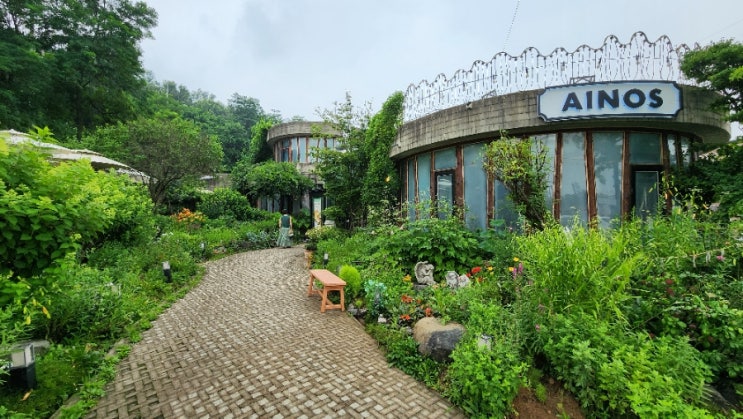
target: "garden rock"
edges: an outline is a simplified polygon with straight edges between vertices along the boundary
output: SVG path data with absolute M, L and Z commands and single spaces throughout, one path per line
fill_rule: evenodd
M 457 323 L 449 323 L 443 326 L 439 320 L 433 317 L 425 317 L 418 321 L 414 327 L 413 336 L 418 345 L 419 353 L 426 355 L 439 362 L 445 362 L 449 360 L 450 355 L 464 334 L 465 328 L 461 325 Z

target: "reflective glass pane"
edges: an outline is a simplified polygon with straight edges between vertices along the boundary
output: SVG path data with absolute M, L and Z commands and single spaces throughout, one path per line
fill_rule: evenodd
M 667 135 L 667 146 L 669 153 L 669 162 L 671 167 L 677 166 L 678 162 L 677 163 L 676 142 L 676 135 Z
M 635 197 L 635 214 L 639 217 L 644 219 L 655 214 L 657 210 L 659 195 L 658 191 L 659 173 L 656 171 L 637 171 L 635 174 Z
M 408 204 L 409 220 L 415 220 L 416 189 L 415 174 L 415 159 L 408 159 L 407 192 L 407 200 Z
M 654 133 L 630 133 L 630 164 L 661 164 L 661 138 L 660 134 Z
M 474 144 L 463 147 L 464 167 L 464 201 L 467 207 L 466 222 L 469 229 L 483 229 L 487 228 L 487 177 L 483 165 L 482 153 L 484 144 Z
M 562 158 L 561 192 L 560 211 L 560 221 L 562 225 L 569 226 L 573 224 L 573 221 L 576 215 L 581 222 L 587 223 L 587 191 L 586 174 L 585 151 L 585 139 L 583 131 L 578 133 L 563 133 Z
M 319 140 L 315 138 L 311 138 L 309 141 L 309 148 L 308 152 L 309 156 L 309 162 L 313 163 L 317 161 L 315 156 L 313 155 L 318 147 Z
M 681 146 L 682 160 L 684 167 L 688 167 L 691 161 L 690 143 L 690 139 L 683 137 L 685 138 L 681 138 Z
M 546 169 L 547 190 L 545 192 L 545 203 L 548 210 L 552 209 L 554 197 L 554 182 L 556 153 L 556 142 L 557 138 L 556 134 L 547 134 L 543 135 L 538 135 L 534 136 L 535 144 L 533 148 L 533 152 L 537 151 L 536 142 L 541 143 L 545 150 L 547 159 L 545 163 Z
M 435 170 L 449 169 L 456 168 L 456 153 L 454 148 L 447 148 L 449 149 L 440 150 L 435 152 Z
M 597 214 L 600 226 L 604 228 L 610 227 L 611 220 L 621 216 L 621 196 L 623 132 L 601 132 L 593 134 L 593 142 L 596 198 L 597 202 Z
M 497 226 L 501 226 L 511 230 L 517 228 L 518 216 L 513 203 L 509 197 L 508 199 L 508 192 L 501 182 L 496 181 L 494 185 L 495 198 L 494 207 L 494 224 Z
M 299 160 L 299 144 L 298 144 L 300 140 L 299 138 L 292 138 L 291 143 L 291 154 L 292 156 L 291 161 L 294 162 L 298 162 Z
M 307 161 L 307 138 L 305 137 L 300 137 L 299 140 L 299 144 L 298 148 L 299 152 L 298 161 L 302 163 L 308 162 Z
M 438 209 L 438 217 L 442 219 L 447 218 L 451 213 L 454 202 L 454 198 L 453 183 L 454 179 L 452 173 L 441 173 L 436 175 L 436 202 Z
M 419 214 L 420 218 L 429 218 L 429 206 L 431 199 L 431 154 L 420 154 L 417 159 L 418 169 L 418 202 L 421 203 L 421 213 Z

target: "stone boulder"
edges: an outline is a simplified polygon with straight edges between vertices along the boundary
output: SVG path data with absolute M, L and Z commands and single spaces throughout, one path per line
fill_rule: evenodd
M 455 323 L 449 323 L 443 326 L 439 320 L 433 317 L 426 317 L 421 319 L 414 325 L 413 336 L 418 345 L 419 353 L 426 355 L 439 362 L 446 362 L 450 360 L 450 355 L 466 330 L 462 325 Z

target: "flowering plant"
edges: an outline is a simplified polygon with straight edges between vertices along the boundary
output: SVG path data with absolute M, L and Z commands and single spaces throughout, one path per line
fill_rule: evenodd
M 483 266 L 477 266 L 472 268 L 466 275 L 470 278 L 472 282 L 481 283 L 487 279 L 491 279 L 495 276 L 494 268 L 490 265 Z
M 404 293 L 400 298 L 400 302 L 398 309 L 400 313 L 398 317 L 400 323 L 405 324 L 409 324 L 423 317 L 433 317 L 433 311 L 431 307 L 426 306 L 425 302 L 420 298 L 415 298 Z
M 206 219 L 205 215 L 198 211 L 192 212 L 189 208 L 184 208 L 178 213 L 173 215 L 172 218 L 179 224 L 194 229 L 199 227 Z

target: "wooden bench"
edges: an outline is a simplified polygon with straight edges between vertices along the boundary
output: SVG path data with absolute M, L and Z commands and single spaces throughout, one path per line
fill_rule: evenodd
M 321 313 L 324 313 L 326 309 L 334 309 L 339 308 L 343 311 L 345 311 L 345 305 L 344 288 L 346 284 L 345 282 L 330 271 L 325 269 L 314 269 L 310 271 L 308 291 L 308 296 L 310 296 L 314 293 L 322 296 L 321 309 Z M 328 293 L 332 291 L 338 291 L 340 294 L 340 304 L 331 304 L 328 298 Z M 322 289 L 318 289 L 314 287 L 315 280 L 319 281 L 322 285 Z

